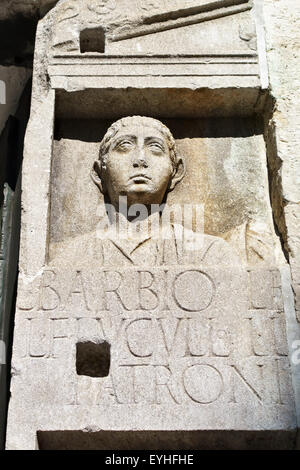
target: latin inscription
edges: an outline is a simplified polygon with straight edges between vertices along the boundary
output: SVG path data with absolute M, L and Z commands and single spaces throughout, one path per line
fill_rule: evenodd
M 89 273 L 78 271 L 70 274 L 67 279 L 53 270 L 48 270 L 34 283 L 24 285 L 23 294 L 18 299 L 18 309 L 26 311 L 67 312 L 88 311 L 94 312 L 107 311 L 127 312 L 142 311 L 168 311 L 172 308 L 184 312 L 196 312 L 205 311 L 212 305 L 215 295 L 216 288 L 212 276 L 208 273 L 195 269 L 178 270 L 158 269 L 152 271 L 140 269 L 123 271 L 109 270 L 104 269 L 97 272 Z
M 44 365 L 41 369 L 47 376 L 48 383 L 53 384 L 53 400 L 60 394 L 67 405 L 100 405 L 104 403 L 127 404 L 155 404 L 172 403 L 178 405 L 190 402 L 198 406 L 208 406 L 214 403 L 243 404 L 246 399 L 260 405 L 269 403 L 280 405 L 285 404 L 287 384 L 289 380 L 284 314 L 279 310 L 281 293 L 276 272 L 271 270 L 264 273 L 230 272 L 216 269 L 160 268 L 146 270 L 134 268 L 115 271 L 102 269 L 92 274 L 82 271 L 64 273 L 47 269 L 40 278 L 26 284 L 18 303 L 19 312 L 24 315 L 24 335 L 22 360 Z M 111 346 L 111 369 L 108 377 L 100 378 L 77 376 L 75 369 L 75 354 L 77 341 L 108 341 Z M 249 304 L 254 280 L 262 279 L 272 287 L 273 296 L 264 302 L 258 296 Z M 55 367 L 56 362 L 65 363 L 65 369 Z

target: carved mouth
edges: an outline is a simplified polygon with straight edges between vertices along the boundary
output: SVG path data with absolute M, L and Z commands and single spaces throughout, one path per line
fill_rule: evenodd
M 134 181 L 136 183 L 145 183 L 151 180 L 151 178 L 143 174 L 138 174 L 140 175 L 136 175 L 130 178 L 130 181 Z

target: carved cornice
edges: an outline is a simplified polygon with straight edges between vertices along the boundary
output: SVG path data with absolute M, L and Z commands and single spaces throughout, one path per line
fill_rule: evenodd
M 247 0 L 206 0 L 202 1 L 196 0 L 191 1 L 182 2 L 182 6 L 176 9 L 174 8 L 171 10 L 163 7 L 155 13 L 151 13 L 143 18 L 137 25 L 132 28 L 128 27 L 127 31 L 115 31 L 108 37 L 113 41 L 119 41 L 131 38 L 147 35 L 191 25 L 214 20 L 246 11 L 252 9 L 252 3 Z

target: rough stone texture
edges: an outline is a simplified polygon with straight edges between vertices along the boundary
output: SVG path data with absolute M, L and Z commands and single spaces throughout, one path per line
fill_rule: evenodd
M 300 267 L 299 263 L 300 257 L 300 161 L 299 157 L 300 149 L 300 118 L 298 92 L 300 83 L 299 74 L 300 42 L 298 33 L 300 24 L 300 4 L 291 0 L 264 0 L 264 12 L 270 82 L 272 95 L 275 100 L 275 108 L 269 123 L 269 139 L 273 148 L 270 153 L 270 164 L 273 183 L 272 191 L 274 207 L 275 219 L 283 238 L 291 266 L 297 313 L 300 322 Z
M 259 21 L 247 0 L 211 2 L 180 2 L 134 2 L 131 10 L 120 8 L 127 3 L 110 1 L 98 3 L 62 1 L 38 24 L 31 117 L 26 136 L 23 175 L 23 208 L 21 252 L 7 442 L 7 449 L 110 448 L 122 431 L 121 448 L 142 447 L 148 434 L 150 447 L 199 448 L 293 448 L 298 433 L 294 394 L 298 392 L 290 364 L 285 318 L 291 313 L 289 285 L 284 260 L 272 222 L 266 167 L 266 154 L 260 130 L 222 135 L 217 117 L 251 115 L 262 109 L 266 78 L 263 74 L 261 35 L 252 31 Z M 145 226 L 124 240 L 94 229 L 88 218 L 96 217 L 96 204 L 87 194 L 96 196 L 94 182 L 113 205 L 125 230 L 116 195 L 129 194 L 132 202 L 159 203 L 172 197 L 174 202 L 197 202 L 206 189 L 210 198 L 207 231 L 203 236 L 171 223 L 166 231 L 171 237 L 145 237 Z M 123 130 L 110 134 L 110 145 L 99 144 L 108 122 L 140 111 L 162 120 L 172 128 L 179 149 L 189 160 L 185 177 L 181 152 L 176 152 L 174 142 L 158 124 L 147 125 L 134 118 Z M 210 116 L 215 119 L 206 136 L 200 108 L 201 101 L 209 102 Z M 216 43 L 214 52 L 209 41 L 198 51 L 197 37 L 204 33 Z M 175 111 L 172 103 L 180 99 L 181 88 L 189 95 Z M 112 97 L 104 109 L 96 101 L 103 95 Z M 98 139 L 92 136 L 99 122 L 102 128 Z M 219 187 L 226 207 L 217 204 Z M 106 222 L 107 218 L 101 198 L 98 205 Z M 271 249 L 264 251 L 267 231 Z M 127 185 L 122 179 L 127 173 L 130 177 Z M 182 42 L 174 41 L 181 30 Z M 159 431 L 160 443 L 152 435 Z M 133 90 L 135 99 L 126 100 Z M 74 116 L 85 120 L 75 123 Z M 63 120 L 73 116 L 71 124 Z M 237 191 L 239 184 L 248 188 Z M 163 8 L 172 4 L 168 13 Z M 274 257 L 264 256 L 269 250 Z M 228 431 L 233 433 L 229 444 Z
M 169 204 L 205 204 L 205 232 L 228 240 L 240 254 L 242 260 L 251 265 L 264 262 L 282 264 L 284 261 L 279 240 L 274 231 L 268 191 L 268 180 L 265 157 L 265 147 L 260 123 L 250 119 L 192 119 L 170 119 L 165 121 L 176 137 L 179 151 L 186 159 L 187 176 L 168 197 Z M 50 243 L 49 254 L 51 260 L 55 254 L 55 246 L 68 239 L 93 231 L 99 221 L 100 214 L 96 215 L 98 203 L 102 203 L 96 188 L 89 184 L 90 178 L 89 170 L 97 156 L 99 143 L 109 122 L 105 120 L 59 120 L 57 124 L 55 145 L 53 151 L 53 180 L 51 184 L 52 203 L 51 201 Z
M 126 8 L 126 0 L 122 0 L 117 3 L 113 0 L 92 4 L 86 0 L 82 0 L 80 4 L 72 2 L 59 3 L 57 7 L 58 15 L 52 41 L 52 45 L 55 51 L 66 52 L 79 51 L 83 45 L 81 41 L 86 41 L 85 52 L 97 52 L 96 46 L 101 47 L 101 52 L 125 54 L 154 53 L 157 47 L 160 53 L 172 53 L 175 47 L 178 54 L 182 53 L 203 52 L 215 52 L 214 47 L 216 41 L 213 30 L 215 25 L 222 26 L 218 47 L 218 52 L 227 51 L 231 48 L 236 52 L 248 52 L 256 50 L 256 35 L 255 26 L 249 14 L 250 6 L 248 0 L 228 1 L 230 2 L 219 1 L 221 5 L 227 3 L 226 8 L 216 8 L 216 1 L 205 1 L 206 9 L 202 8 L 198 1 L 188 1 L 182 2 L 182 8 L 176 11 L 176 3 L 172 7 L 174 17 L 168 15 L 163 19 L 159 13 L 162 7 L 159 2 L 150 2 L 148 6 L 139 0 L 134 2 L 131 9 Z M 102 47 L 100 41 L 95 40 L 99 26 L 103 29 Z M 188 9 L 183 8 L 193 4 L 198 14 L 187 13 Z M 153 42 L 153 34 L 158 34 L 161 40 L 160 44 Z M 86 39 L 82 39 L 80 34 L 84 31 L 91 31 Z M 170 2 L 166 2 L 166 10 L 170 9 Z M 235 45 L 232 38 L 236 38 Z M 177 32 L 180 27 L 180 36 Z
M 18 326 L 15 336 L 12 397 L 7 447 L 12 448 L 34 448 L 37 430 L 41 439 L 41 449 L 53 448 L 50 431 L 60 431 L 63 435 L 62 448 L 95 448 L 94 436 L 102 430 L 102 449 L 109 445 L 110 433 L 104 431 L 179 431 L 175 448 L 201 446 L 200 441 L 190 440 L 188 430 L 248 430 L 254 433 L 251 439 L 231 445 L 237 448 L 274 448 L 273 433 L 281 430 L 288 431 L 288 438 L 276 442 L 277 448 L 292 448 L 295 437 L 295 416 L 286 345 L 284 319 L 282 309 L 280 281 L 276 270 L 252 271 L 248 274 L 244 269 L 224 269 L 197 265 L 193 266 L 154 268 L 130 268 L 104 271 L 91 266 L 91 270 L 46 271 L 30 284 L 26 278 L 21 279 L 18 307 Z M 111 346 L 111 362 L 109 376 L 100 378 L 76 374 L 76 344 L 88 342 L 107 341 Z M 72 440 L 68 443 L 68 435 L 62 431 L 85 431 L 88 442 Z M 226 444 L 226 436 L 221 434 L 218 449 Z M 271 432 L 269 442 L 265 442 L 264 431 Z M 139 277 L 143 286 L 139 292 Z M 215 446 L 212 439 L 208 446 Z M 35 409 L 30 405 L 34 399 Z M 196 290 L 200 297 L 193 296 Z M 20 392 L 23 400 L 17 399 Z
M 289 349 L 289 355 L 292 360 L 291 361 L 292 379 L 294 391 L 298 426 L 298 431 L 296 441 L 296 448 L 300 450 L 300 434 L 299 430 L 300 416 L 300 384 L 299 361 L 299 348 L 300 328 L 296 316 L 293 291 L 292 288 L 292 283 L 290 267 L 286 266 L 281 269 L 281 271 L 283 294 L 287 327 L 287 333 Z
M 277 226 L 281 234 L 286 253 L 288 257 L 291 270 L 295 307 L 292 304 L 291 294 L 288 287 L 289 276 L 287 276 L 286 285 L 287 297 L 289 301 L 287 310 L 288 326 L 288 334 L 290 349 L 290 355 L 295 354 L 295 346 L 300 337 L 300 328 L 296 321 L 295 315 L 300 322 L 300 236 L 300 161 L 299 157 L 300 137 L 300 118 L 298 92 L 299 88 L 299 65 L 300 47 L 299 36 L 300 8 L 298 3 L 290 0 L 286 1 L 279 1 L 264 0 L 264 13 L 267 48 L 267 54 L 272 100 L 269 104 L 269 109 L 267 128 L 267 141 L 269 165 L 271 178 L 271 193 L 274 215 Z M 300 380 L 299 365 L 293 363 L 293 382 L 295 393 L 298 418 L 298 429 L 300 425 Z M 298 430 L 297 444 L 300 449 L 300 434 Z

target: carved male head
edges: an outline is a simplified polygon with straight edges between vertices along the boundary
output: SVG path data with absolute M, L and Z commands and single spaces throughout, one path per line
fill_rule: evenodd
M 159 121 L 148 117 L 133 116 L 118 120 L 109 128 L 100 145 L 99 159 L 94 164 L 92 175 L 94 181 L 103 193 L 107 194 L 112 204 L 118 205 L 119 197 L 126 196 L 128 205 L 137 204 L 160 204 L 168 191 L 172 190 L 183 177 L 185 172 L 184 160 L 177 153 L 175 141 L 169 129 Z

